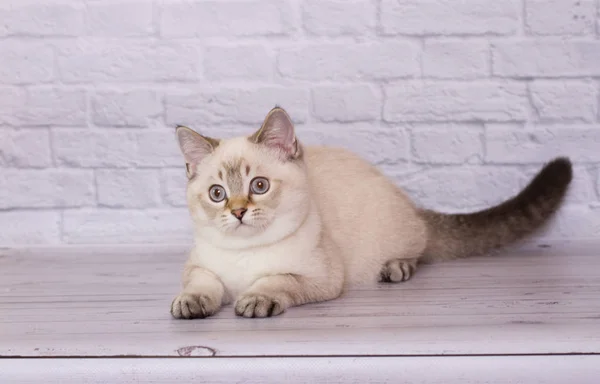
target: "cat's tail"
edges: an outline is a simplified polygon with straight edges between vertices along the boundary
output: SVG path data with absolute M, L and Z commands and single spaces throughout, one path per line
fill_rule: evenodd
M 540 228 L 551 218 L 560 206 L 572 179 L 572 165 L 568 158 L 559 157 L 546 164 L 543 168 L 521 192 L 512 198 L 496 206 L 478 212 L 463 214 L 446 214 L 424 209 L 420 211 L 427 224 L 428 234 L 427 246 L 421 259 L 425 262 L 460 258 L 484 254 L 503 246 L 511 244 L 524 238 Z

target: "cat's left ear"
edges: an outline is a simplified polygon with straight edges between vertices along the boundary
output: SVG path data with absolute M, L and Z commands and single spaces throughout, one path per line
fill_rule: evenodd
M 289 116 L 285 110 L 276 106 L 267 115 L 260 129 L 249 138 L 250 141 L 256 143 L 264 145 L 279 152 L 287 160 L 300 158 L 302 153 L 301 147 L 295 135 L 294 126 Z
M 186 173 L 189 180 L 195 175 L 197 166 L 202 160 L 212 153 L 219 144 L 219 140 L 214 139 L 200 135 L 188 127 L 182 126 L 178 126 L 176 129 L 176 133 L 180 148 L 184 157 L 186 165 Z

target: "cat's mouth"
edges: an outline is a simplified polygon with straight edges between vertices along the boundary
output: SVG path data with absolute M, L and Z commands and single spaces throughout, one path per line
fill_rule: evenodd
M 229 233 L 240 236 L 250 236 L 262 231 L 264 229 L 261 225 L 257 225 L 257 223 L 242 221 L 238 221 L 238 222 L 230 226 L 228 230 Z
M 240 237 L 245 237 L 254 235 L 256 233 L 256 229 L 253 225 L 243 222 L 239 222 L 234 225 L 230 227 L 229 228 L 227 232 L 232 236 Z
M 238 221 L 233 227 L 233 229 L 234 231 L 240 229 L 240 228 L 244 228 L 251 227 L 251 225 L 246 222 L 242 221 Z

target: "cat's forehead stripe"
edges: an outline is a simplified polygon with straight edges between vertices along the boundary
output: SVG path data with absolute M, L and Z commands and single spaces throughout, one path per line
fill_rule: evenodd
M 231 162 L 227 162 L 223 164 L 223 167 L 227 176 L 227 183 L 232 195 L 236 195 L 243 194 L 243 181 L 241 169 L 242 165 L 242 159 L 237 159 Z

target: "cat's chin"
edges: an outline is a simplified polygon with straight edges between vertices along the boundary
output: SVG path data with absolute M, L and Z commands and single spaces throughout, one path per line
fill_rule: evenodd
M 265 231 L 267 229 L 262 226 L 257 226 L 247 223 L 239 223 L 231 228 L 226 232 L 226 235 L 232 236 L 247 237 L 259 234 Z

